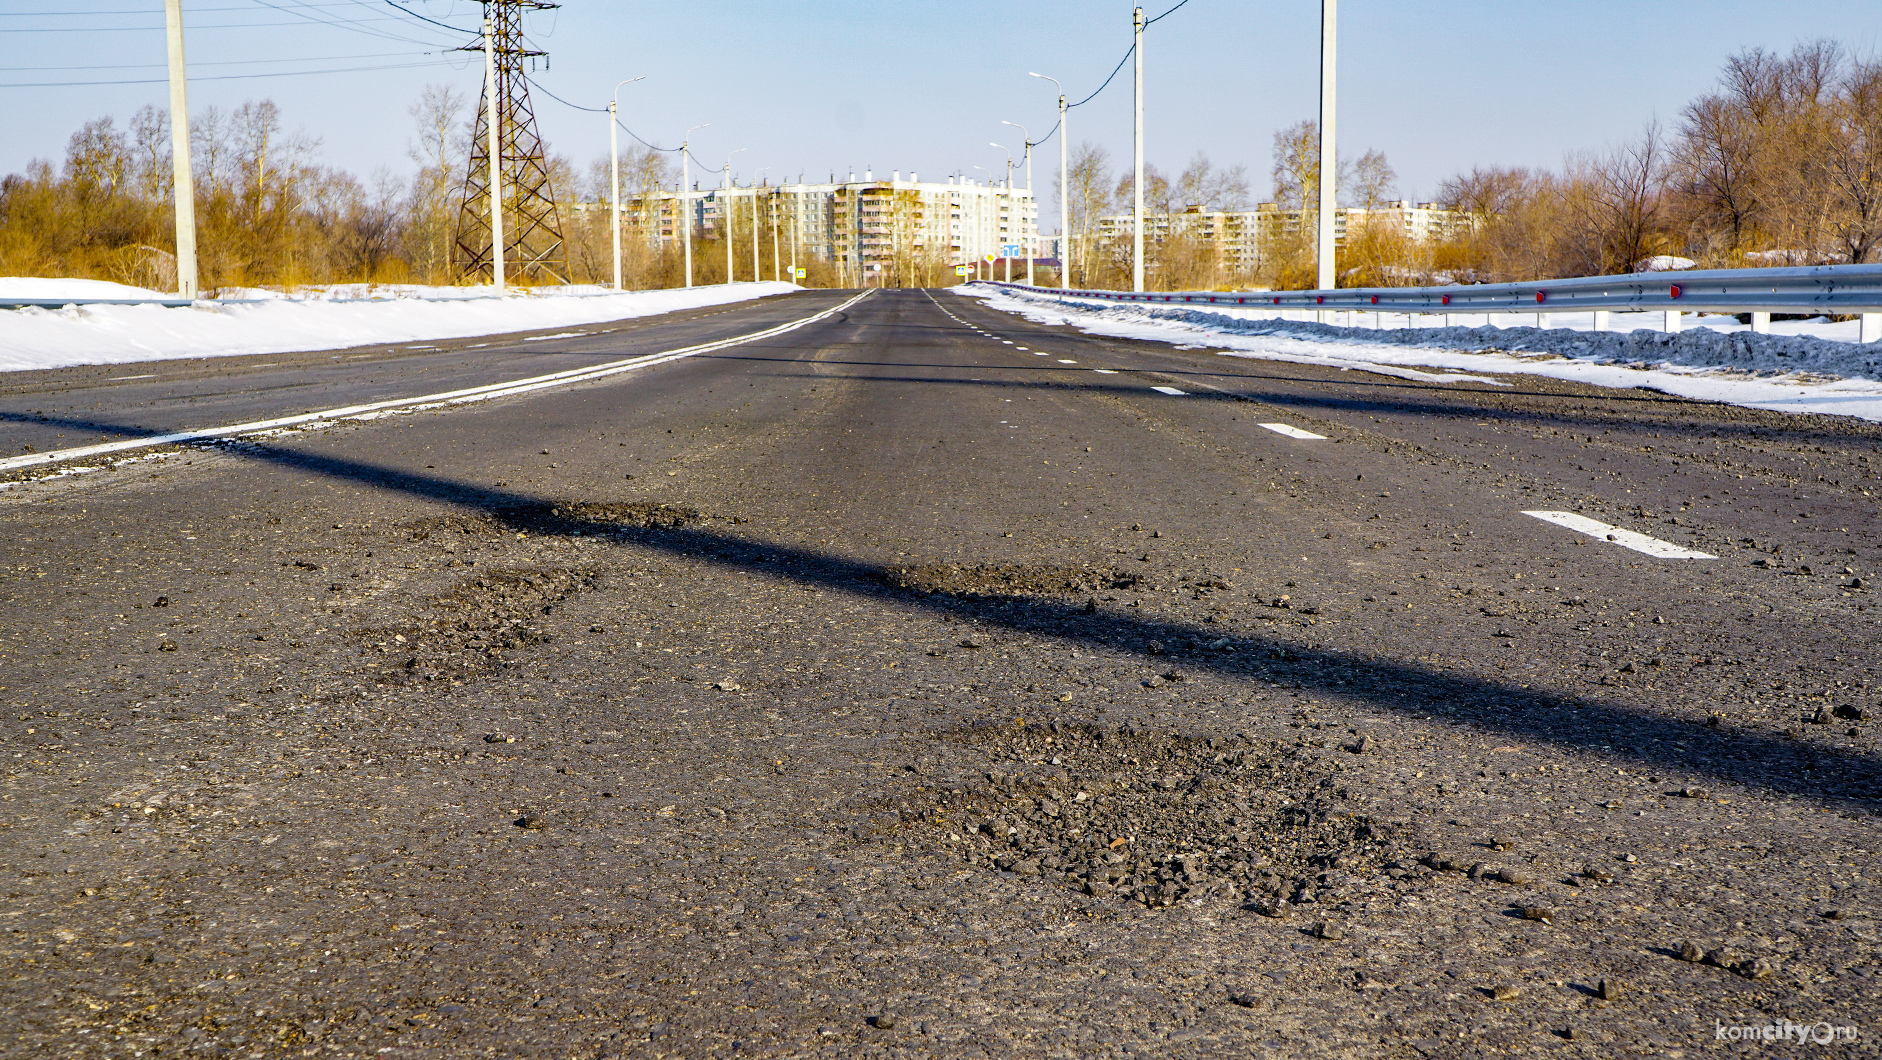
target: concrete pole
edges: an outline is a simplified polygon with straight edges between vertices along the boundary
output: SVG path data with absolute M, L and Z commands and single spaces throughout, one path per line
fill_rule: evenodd
M 761 281 L 760 256 L 759 191 L 755 182 L 751 194 L 752 248 L 753 278 L 754 283 Z
M 1337 286 L 1335 247 L 1338 165 L 1336 139 L 1336 67 L 1337 0 L 1322 0 L 1321 94 L 1319 124 L 1320 142 L 1317 232 L 1317 287 L 1322 290 L 1331 290 Z
M 621 211 L 618 142 L 617 101 L 611 100 L 608 109 L 611 153 L 612 237 L 613 289 L 619 292 L 622 288 Z
M 1143 33 L 1145 25 L 1144 10 L 1138 6 L 1133 13 L 1134 37 L 1134 132 L 1133 155 L 1133 242 L 1132 275 L 1133 291 L 1140 292 L 1145 291 L 1144 248 L 1144 134 L 1143 111 Z
M 774 282 L 780 281 L 783 266 L 780 251 L 779 225 L 777 215 L 778 194 L 775 192 L 770 195 L 771 232 L 773 239 Z
M 687 146 L 683 141 L 682 150 L 682 180 L 678 191 L 679 215 L 676 219 L 676 224 L 683 226 L 683 233 L 685 272 L 685 288 L 693 287 L 692 241 L 692 222 L 686 191 L 689 179 L 689 167 L 687 161 L 689 154 Z
M 1067 140 L 1068 132 L 1066 126 L 1067 108 L 1065 95 L 1061 94 L 1059 98 L 1060 182 L 1061 247 L 1060 254 L 1060 286 L 1062 290 L 1070 290 L 1071 242 L 1069 227 L 1069 190 L 1067 164 Z
M 797 282 L 798 248 L 801 241 L 800 217 L 801 211 L 801 196 L 802 188 L 800 175 L 800 184 L 797 192 L 792 195 L 792 227 L 793 233 L 791 266 L 793 283 Z
M 486 68 L 485 92 L 486 96 L 487 144 L 489 171 L 489 217 L 492 239 L 493 284 L 500 294 L 505 288 L 505 247 L 502 202 L 502 171 L 500 145 L 496 66 L 492 21 L 486 17 L 484 24 L 484 48 Z
M 730 197 L 731 180 L 730 157 L 728 156 L 721 190 L 720 217 L 721 235 L 725 246 L 727 275 L 725 282 L 729 284 L 735 282 L 732 230 L 732 213 Z
M 175 263 L 179 298 L 198 298 L 199 289 L 189 117 L 187 99 L 187 82 L 182 23 L 181 0 L 167 0 L 165 5 L 170 93 L 170 119 L 172 135 L 174 197 L 174 214 L 176 241 Z
M 1032 161 L 1031 151 L 1032 143 L 1028 140 L 1024 146 L 1026 175 L 1027 206 L 1036 212 L 1036 203 L 1034 199 Z M 1029 242 L 1026 246 L 1026 283 L 1029 287 L 1035 285 L 1035 255 L 1036 247 Z M 1024 219 L 1022 214 L 1021 227 L 1021 234 L 1024 235 Z M 1037 226 L 1035 221 L 1035 231 Z

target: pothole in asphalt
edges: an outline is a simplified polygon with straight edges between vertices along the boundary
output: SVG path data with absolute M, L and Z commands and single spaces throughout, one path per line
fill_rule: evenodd
M 983 754 L 989 768 L 975 782 L 890 801 L 858 834 L 879 839 L 899 835 L 919 839 L 976 867 L 1034 878 L 1101 898 L 1114 897 L 1156 908 L 1209 898 L 1239 900 L 1268 915 L 1308 914 L 1388 881 L 1378 874 L 1396 857 L 1405 857 L 1399 830 L 1359 814 L 1342 787 L 1339 765 L 1313 749 L 1239 737 L 1208 738 L 1057 722 L 955 730 L 940 737 Z
M 401 684 L 424 681 L 460 681 L 481 672 L 507 665 L 507 653 L 550 640 L 540 622 L 570 596 L 594 588 L 598 581 L 596 572 L 564 568 L 493 570 L 463 581 L 433 598 L 424 617 L 409 625 L 358 631 L 382 661 L 367 667 L 376 670 L 382 683 Z
M 458 514 L 425 518 L 406 523 L 400 527 L 412 541 L 423 541 L 440 534 L 486 535 L 519 532 L 572 535 L 605 533 L 623 530 L 672 529 L 706 523 L 711 517 L 691 507 L 658 503 L 632 502 L 558 502 L 495 508 L 488 514 Z
M 1084 592 L 1134 588 L 1144 581 L 1141 575 L 1108 567 L 999 564 L 961 565 L 939 564 L 935 565 L 892 567 L 881 573 L 882 580 L 898 589 L 924 594 L 944 594 L 962 597 L 1033 596 L 1069 595 Z

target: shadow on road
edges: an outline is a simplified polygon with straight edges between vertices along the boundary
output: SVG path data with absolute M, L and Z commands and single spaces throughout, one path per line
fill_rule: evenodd
M 1139 618 L 1065 602 L 1028 597 L 967 597 L 913 593 L 894 584 L 887 568 L 829 553 L 759 540 L 696 525 L 643 528 L 568 513 L 549 498 L 252 442 L 227 447 L 232 455 L 465 508 L 534 535 L 601 537 L 889 604 L 953 616 L 1030 635 L 1048 636 L 1142 654 L 1147 661 L 1235 677 L 1277 680 L 1327 694 L 1362 698 L 1384 709 L 1468 726 L 1789 795 L 1874 802 L 1882 798 L 1882 773 L 1874 759 L 1856 752 L 1819 748 L 1770 735 L 1708 727 L 1611 701 L 1515 687 L 1477 677 L 1449 674 L 1379 654 L 1305 648 L 1245 631 Z M 1182 649 L 1231 634 L 1244 646 L 1232 653 Z M 1174 658 L 1153 656 L 1151 641 L 1179 648 Z

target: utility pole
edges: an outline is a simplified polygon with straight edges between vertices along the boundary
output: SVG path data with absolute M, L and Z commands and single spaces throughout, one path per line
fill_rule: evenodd
M 771 222 L 770 227 L 773 245 L 774 282 L 780 281 L 783 266 L 780 250 L 780 236 L 778 218 L 778 208 L 780 187 L 779 191 L 773 191 L 768 195 L 769 213 Z
M 1133 246 L 1132 273 L 1133 291 L 1140 292 L 1145 291 L 1144 248 L 1144 134 L 1143 111 L 1143 33 L 1145 26 L 1144 10 L 1138 6 L 1133 13 L 1134 37 L 1134 136 L 1133 159 Z
M 990 145 L 1005 151 L 1007 156 L 1004 195 L 1009 222 L 1007 234 L 1008 241 L 1016 236 L 1017 218 L 1018 213 L 1012 192 L 1012 180 L 1013 162 L 1010 150 L 996 143 Z M 1002 240 L 1001 255 L 1004 271 L 1004 282 L 1011 283 L 1011 257 L 1006 248 L 1014 244 Z
M 1338 166 L 1335 127 L 1337 0 L 1322 0 L 1322 26 L 1319 171 L 1317 251 L 1317 288 L 1330 291 L 1337 286 L 1335 247 Z
M 1036 210 L 1036 203 L 1034 199 L 1032 162 L 1031 148 L 1034 146 L 1031 140 L 1029 131 L 1017 123 L 1003 120 L 1002 124 L 1007 124 L 1021 130 L 1023 138 L 1024 163 L 1026 174 L 1026 205 Z M 1026 283 L 1029 287 L 1034 285 L 1034 247 L 1028 242 L 1024 247 L 1026 255 Z M 1024 215 L 1022 210 L 1019 224 L 1020 235 L 1024 235 Z
M 765 166 L 755 173 L 751 193 L 752 249 L 753 283 L 761 282 L 760 259 L 759 193 L 758 174 L 764 171 Z
M 793 284 L 797 281 L 798 248 L 801 241 L 801 232 L 800 223 L 802 188 L 801 175 L 800 171 L 800 180 L 797 191 L 792 198 L 792 211 L 793 251 L 791 260 L 792 276 Z
M 682 160 L 682 177 L 679 201 L 683 218 L 684 231 L 685 288 L 693 288 L 693 260 L 692 249 L 693 217 L 690 208 L 690 171 L 689 167 L 690 151 L 690 133 L 698 129 L 708 127 L 709 123 L 689 128 L 683 138 L 681 150 Z
M 198 297 L 199 289 L 193 183 L 190 152 L 190 123 L 187 100 L 187 81 L 182 22 L 181 0 L 167 0 L 165 5 L 170 95 L 170 120 L 172 135 L 175 233 L 176 237 L 175 264 L 179 297 L 193 300 Z
M 501 117 L 498 105 L 498 85 L 492 20 L 487 16 L 484 21 L 483 45 L 486 77 L 485 87 L 488 175 L 490 247 L 494 286 L 500 295 L 504 290 L 506 247 L 504 233 L 502 199 L 501 137 L 500 133 Z
M 732 216 L 733 214 L 731 190 L 733 186 L 731 158 L 746 149 L 736 149 L 727 156 L 722 182 L 720 210 L 721 235 L 725 245 L 727 274 L 725 282 L 729 285 L 735 282 L 734 269 Z
M 458 50 L 483 52 L 485 63 L 484 98 L 478 112 L 457 228 L 455 264 L 467 276 L 487 275 L 501 289 L 510 274 L 508 259 L 514 254 L 517 275 L 564 282 L 566 252 L 543 144 L 536 127 L 524 62 L 546 54 L 527 46 L 521 22 L 525 12 L 554 9 L 559 5 L 541 0 L 483 0 L 484 31 L 481 43 Z
M 616 291 L 622 290 L 621 210 L 618 136 L 619 121 L 617 117 L 619 88 L 645 78 L 643 76 L 621 81 L 616 86 L 608 108 L 611 157 L 613 286 Z
M 1052 81 L 1059 88 L 1058 107 L 1059 114 L 1058 133 L 1060 144 L 1060 180 L 1059 184 L 1061 225 L 1060 270 L 1060 289 L 1070 290 L 1071 240 L 1069 228 L 1069 188 L 1067 168 L 1067 101 L 1061 84 L 1055 79 L 1043 74 L 1031 73 L 1032 76 Z

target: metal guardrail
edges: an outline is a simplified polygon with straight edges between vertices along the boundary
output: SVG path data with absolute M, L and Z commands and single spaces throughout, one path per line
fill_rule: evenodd
M 100 298 L 12 298 L 0 297 L 0 309 L 18 309 L 31 307 L 50 308 L 60 308 L 76 305 L 153 305 L 167 307 L 187 307 L 193 304 L 192 299 L 174 298 L 144 298 L 122 299 Z
M 1594 310 L 1742 313 L 1803 313 L 1882 314 L 1882 264 L 1756 269 L 1688 271 L 1570 278 L 1535 282 L 1408 288 L 1363 288 L 1311 291 L 1158 293 L 1072 290 L 992 283 L 996 286 L 1119 302 L 1197 304 L 1270 308 L 1276 310 L 1357 311 L 1434 314 L 1516 312 L 1541 314 Z M 1872 341 L 1872 320 L 1864 319 L 1863 341 Z

